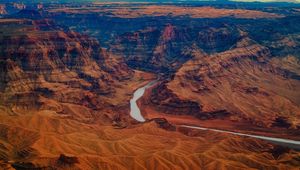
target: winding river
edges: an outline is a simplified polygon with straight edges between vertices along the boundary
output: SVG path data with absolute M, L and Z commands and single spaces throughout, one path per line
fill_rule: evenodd
M 247 134 L 236 132 L 229 131 L 216 129 L 210 128 L 206 128 L 197 126 L 183 125 L 178 125 L 176 126 L 188 128 L 201 130 L 205 130 L 223 133 L 231 134 L 239 136 L 243 136 L 260 139 L 272 142 L 273 143 L 289 147 L 295 149 L 300 150 L 300 141 L 293 140 L 280 138 L 271 137 L 255 135 Z M 156 80 L 154 81 L 152 81 L 146 85 L 142 87 L 137 89 L 134 93 L 133 97 L 130 101 L 130 116 L 136 120 L 140 122 L 145 122 L 145 118 L 143 117 L 139 108 L 137 104 L 137 100 L 141 98 L 144 94 L 146 89 L 150 87 L 156 83 L 158 81 Z
M 134 92 L 133 97 L 130 101 L 130 116 L 136 120 L 140 122 L 145 122 L 145 120 L 141 113 L 141 112 L 137 104 L 137 100 L 141 98 L 143 95 L 146 89 L 150 87 L 156 83 L 158 81 L 156 80 L 149 82 L 148 84 L 140 88 L 139 88 Z

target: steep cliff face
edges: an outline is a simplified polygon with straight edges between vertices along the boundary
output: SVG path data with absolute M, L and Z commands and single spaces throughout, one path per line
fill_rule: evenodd
M 1 28 L 4 32 L 1 36 L 1 52 L 0 56 L 1 74 L 0 86 L 1 92 L 1 101 L 9 105 L 16 105 L 19 107 L 40 107 L 42 103 L 40 99 L 44 97 L 53 99 L 57 101 L 62 102 L 86 105 L 91 108 L 101 108 L 105 101 L 101 100 L 101 96 L 114 95 L 114 86 L 120 81 L 128 79 L 133 73 L 121 60 L 102 49 L 97 41 L 86 36 L 73 32 L 66 32 L 59 30 L 50 22 L 46 20 L 41 21 L 27 21 L 9 22 L 9 24 L 2 24 Z
M 238 29 L 234 27 L 230 27 L 223 24 L 211 28 L 204 25 L 200 27 L 193 28 L 181 26 L 175 26 L 168 24 L 161 28 L 151 28 L 131 33 L 127 33 L 118 37 L 111 47 L 112 52 L 124 55 L 126 60 L 129 65 L 135 68 L 146 69 L 155 72 L 173 72 L 179 68 L 182 64 L 192 57 L 185 52 L 192 47 L 195 48 L 200 48 L 209 53 L 220 52 L 229 49 L 237 41 L 241 38 Z
M 300 105 L 299 100 L 300 96 L 299 92 L 300 82 L 297 77 L 298 73 L 293 72 L 290 68 L 277 65 L 274 61 L 270 62 L 270 51 L 266 48 L 257 44 L 247 37 L 245 37 L 229 50 L 219 53 L 209 55 L 200 49 L 194 49 L 189 51 L 190 55 L 194 56 L 194 58 L 185 63 L 176 73 L 174 77 L 161 90 L 161 86 L 154 89 L 153 92 L 158 90 L 166 92 L 161 94 L 153 93 L 151 98 L 154 101 L 162 99 L 161 95 L 165 93 L 164 97 L 170 99 L 162 101 L 168 101 L 166 105 L 171 105 L 174 99 L 179 99 L 183 101 L 189 101 L 198 105 L 198 109 L 191 114 L 203 120 L 219 118 L 225 118 L 239 122 L 245 121 L 258 126 L 267 127 L 277 126 L 277 118 L 284 117 L 289 126 L 282 125 L 283 128 L 290 128 L 295 129 L 299 128 L 300 122 Z M 165 113 L 178 114 L 177 112 L 161 111 Z M 162 107 L 156 102 L 152 102 L 155 106 Z M 182 110 L 181 110 L 182 115 L 190 113 Z M 164 110 L 169 110 L 165 107 Z

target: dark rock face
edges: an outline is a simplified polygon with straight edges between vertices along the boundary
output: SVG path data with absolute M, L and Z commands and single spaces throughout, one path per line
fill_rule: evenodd
M 177 115 L 183 115 L 181 114 L 192 115 L 196 115 L 200 113 L 201 111 L 201 106 L 197 103 L 192 101 L 184 100 L 183 100 L 179 98 L 167 88 L 165 84 L 160 84 L 160 85 L 154 88 L 151 94 L 150 99 L 150 104 L 154 105 L 159 110 L 165 113 Z
M 30 162 L 16 162 L 18 163 L 14 163 L 13 162 L 12 167 L 18 170 L 34 170 L 32 169 L 36 170 L 49 169 L 51 169 L 51 167 L 41 167 L 37 166 Z
M 66 165 L 64 166 L 68 165 L 69 166 L 74 164 L 79 163 L 79 162 L 77 157 L 73 157 L 67 156 L 63 154 L 61 154 L 58 159 L 57 163 L 61 165 Z
M 292 150 L 287 147 L 279 146 L 280 145 L 275 145 L 273 149 L 270 150 L 270 151 L 275 159 L 277 159 L 282 155 L 290 152 Z
M 16 162 L 12 164 L 12 167 L 18 170 L 52 170 L 70 168 L 74 169 L 78 169 L 79 168 L 75 168 L 74 165 L 79 163 L 78 158 L 76 157 L 67 156 L 63 154 L 61 154 L 57 160 L 56 162 L 52 162 L 48 164 L 50 165 L 44 166 L 35 163 L 29 162 Z
M 176 127 L 168 122 L 167 119 L 163 118 L 153 118 L 155 119 L 151 119 L 150 121 L 154 121 L 158 126 L 160 128 L 170 131 L 175 131 L 176 129 Z
M 290 128 L 292 124 L 289 122 L 288 118 L 280 116 L 281 117 L 278 117 L 275 119 L 273 124 L 272 125 L 272 126 L 277 127 Z

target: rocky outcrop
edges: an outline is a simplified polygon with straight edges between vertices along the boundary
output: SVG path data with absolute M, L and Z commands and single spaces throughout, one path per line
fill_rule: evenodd
M 184 64 L 176 73 L 174 77 L 165 84 L 155 87 L 152 93 L 151 100 L 153 107 L 164 113 L 179 115 L 181 114 L 192 115 L 202 120 L 221 119 L 225 118 L 234 121 L 245 121 L 258 126 L 269 127 L 275 126 L 279 127 L 295 129 L 299 126 L 299 92 L 299 81 L 296 77 L 297 73 L 286 70 L 291 66 L 285 68 L 270 62 L 271 54 L 269 49 L 258 44 L 246 36 L 240 40 L 231 49 L 220 53 L 208 54 L 197 48 L 186 51 L 194 58 Z M 287 123 L 282 123 L 278 117 L 284 116 Z M 189 108 L 189 111 L 183 108 Z M 286 111 L 289 110 L 288 116 Z
M 150 100 L 150 104 L 153 105 L 159 110 L 165 113 L 177 115 L 184 115 L 182 114 L 191 115 L 195 115 L 199 114 L 201 110 L 201 106 L 197 103 L 192 101 L 186 100 L 181 99 L 170 90 L 166 87 L 166 85 L 162 83 L 153 89 L 151 93 Z
M 237 41 L 241 38 L 238 29 L 224 25 L 220 25 L 213 27 L 207 29 L 205 26 L 193 28 L 178 26 L 174 26 L 170 24 L 166 24 L 163 28 L 147 28 L 147 29 L 131 33 L 127 33 L 122 35 L 117 38 L 110 48 L 112 52 L 123 56 L 130 67 L 148 70 L 154 72 L 173 72 L 179 68 L 184 63 L 192 57 L 185 52 L 191 48 L 191 47 L 201 49 L 208 53 L 219 52 L 230 48 Z
M 157 125 L 158 127 L 169 131 L 176 131 L 176 127 L 167 121 L 167 119 L 163 118 L 154 118 L 148 121 L 154 121 Z
M 57 162 L 59 165 L 66 166 L 71 166 L 77 163 L 79 163 L 78 159 L 77 157 L 67 156 L 63 154 L 61 154 L 58 159 Z
M 0 5 L 0 15 L 4 15 L 7 14 L 6 7 L 5 5 L 1 4 Z
M 30 21 L 27 20 L 22 23 L 22 27 L 27 28 L 22 31 L 18 29 L 20 22 L 12 23 L 8 25 L 10 29 L 5 35 L 0 37 L 1 43 L 0 63 L 1 67 L 0 80 L 1 100 L 8 105 L 29 106 L 38 107 L 42 104 L 39 99 L 42 97 L 53 99 L 60 102 L 71 103 L 83 105 L 93 108 L 101 108 L 104 102 L 100 96 L 110 96 L 114 94 L 114 87 L 119 82 L 130 78 L 133 72 L 117 57 L 115 57 L 102 48 L 96 40 L 72 31 L 65 32 L 60 30 L 48 20 Z

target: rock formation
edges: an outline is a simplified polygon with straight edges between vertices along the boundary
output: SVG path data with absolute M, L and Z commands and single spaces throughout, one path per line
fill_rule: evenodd
M 37 3 L 26 2 L 26 4 L 10 2 L 0 9 L 1 16 L 0 21 L 0 169 L 108 169 L 221 169 L 299 169 L 300 164 L 298 147 L 293 144 L 282 146 L 263 140 L 214 131 L 186 128 L 182 124 L 282 138 L 300 140 L 299 93 L 300 89 L 299 52 L 299 11 L 292 3 L 285 7 L 275 6 L 269 7 L 269 2 L 260 7 L 255 3 L 243 3 L 239 6 L 227 1 L 225 6 L 216 2 L 207 7 L 207 2 L 168 4 L 104 2 L 83 3 L 44 3 L 42 9 L 37 9 Z M 157 78 L 157 83 L 146 90 L 144 95 L 137 103 L 147 121 L 142 123 L 134 120 L 130 116 L 130 100 L 135 90 L 145 85 Z
M 43 103 L 47 105 L 46 98 L 50 98 L 60 102 L 84 105 L 90 108 L 101 108 L 105 102 L 101 99 L 101 95 L 114 95 L 114 86 L 120 81 L 128 79 L 132 75 L 132 71 L 119 59 L 106 52 L 99 44 L 96 40 L 72 31 L 66 32 L 59 30 L 47 20 L 41 20 L 39 21 L 24 21 L 21 26 L 19 22 L 8 24 L 10 31 L 1 36 L 1 78 L 0 82 L 1 96 L 1 101 L 7 105 L 21 107 L 42 107 Z M 20 26 L 26 28 L 20 30 Z M 6 25 L 2 25 L 3 30 Z
M 165 106 L 163 110 L 159 110 L 164 113 L 193 115 L 201 119 L 217 119 L 226 117 L 233 121 L 249 122 L 255 126 L 270 127 L 274 124 L 278 125 L 278 121 L 281 116 L 285 117 L 286 124 L 290 125 L 286 128 L 299 129 L 300 112 L 299 107 L 299 80 L 296 75 L 298 74 L 270 62 L 271 55 L 268 49 L 249 40 L 249 38 L 245 38 L 238 42 L 232 49 L 222 52 L 209 55 L 198 49 L 189 51 L 194 58 L 187 62 L 178 70 L 173 78 L 165 84 L 158 86 L 152 90 L 152 95 L 151 100 L 154 107 L 160 109 L 161 105 Z M 188 101 L 198 107 L 192 112 L 179 109 L 171 110 L 185 105 L 177 102 L 173 106 L 174 100 L 178 100 L 179 98 L 181 102 Z M 190 105 L 186 108 L 193 108 Z M 171 111 L 167 111 L 169 107 Z

